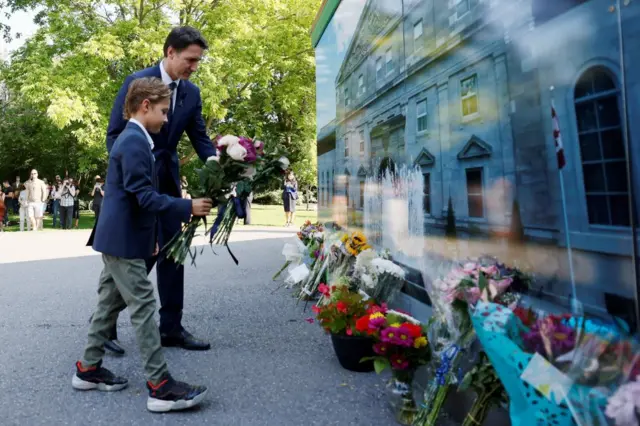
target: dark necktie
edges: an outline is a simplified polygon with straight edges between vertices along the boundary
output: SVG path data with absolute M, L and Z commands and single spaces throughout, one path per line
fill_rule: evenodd
M 167 86 L 170 88 L 171 92 L 170 102 L 169 106 L 169 110 L 167 115 L 168 117 L 168 121 L 170 124 L 173 113 L 174 106 L 173 99 L 174 93 L 177 87 L 177 83 L 176 82 L 172 82 Z

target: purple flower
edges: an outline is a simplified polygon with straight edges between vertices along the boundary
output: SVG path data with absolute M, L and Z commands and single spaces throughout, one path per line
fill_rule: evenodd
M 531 351 L 536 352 L 544 356 L 548 359 L 553 359 L 568 352 L 574 348 L 576 335 L 574 329 L 564 324 L 558 317 L 550 316 L 536 322 L 532 327 L 529 332 L 524 333 L 522 337 L 527 348 Z
M 413 339 L 410 334 L 408 330 L 402 327 L 389 327 L 381 330 L 381 338 L 382 342 L 396 345 L 400 346 L 411 347 L 413 344 Z
M 241 137 L 238 142 L 242 147 L 246 149 L 247 154 L 243 160 L 248 163 L 252 163 L 256 161 L 257 157 L 257 153 L 253 143 L 250 139 L 245 137 Z

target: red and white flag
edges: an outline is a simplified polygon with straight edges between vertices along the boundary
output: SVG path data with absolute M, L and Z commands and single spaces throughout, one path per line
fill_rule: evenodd
M 560 130 L 557 115 L 553 103 L 551 109 L 553 128 L 553 135 L 555 142 L 556 153 L 558 168 L 561 169 L 565 166 L 566 163 Z

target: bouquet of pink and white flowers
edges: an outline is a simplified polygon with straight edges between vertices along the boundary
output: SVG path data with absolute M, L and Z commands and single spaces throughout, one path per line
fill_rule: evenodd
M 199 185 L 194 191 L 194 196 L 210 198 L 218 205 L 218 215 L 212 227 L 207 229 L 206 217 L 194 217 L 163 249 L 176 263 L 183 264 L 189 254 L 194 265 L 197 251 L 191 248 L 191 244 L 201 223 L 205 224 L 205 235 L 209 236 L 209 244 L 223 244 L 229 249 L 228 240 L 236 219 L 245 217 L 245 202 L 251 193 L 267 190 L 274 181 L 280 178 L 289 166 L 289 161 L 284 153 L 277 149 L 268 152 L 263 142 L 246 137 L 227 135 L 216 137 L 213 142 L 218 150 L 218 155 L 209 158 L 202 169 L 198 169 Z M 229 250 L 232 257 L 237 264 L 237 260 Z

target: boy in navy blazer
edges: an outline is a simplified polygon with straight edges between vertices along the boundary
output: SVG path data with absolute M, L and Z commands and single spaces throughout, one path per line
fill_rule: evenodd
M 205 122 L 202 116 L 202 101 L 199 88 L 189 80 L 198 67 L 201 59 L 208 45 L 199 31 L 191 27 L 178 27 L 173 29 L 167 37 L 163 50 L 164 58 L 159 64 L 137 72 L 127 77 L 119 91 L 114 103 L 107 131 L 106 146 L 110 153 L 116 139 L 127 126 L 127 121 L 123 117 L 124 101 L 130 83 L 136 79 L 144 77 L 158 77 L 173 90 L 168 121 L 158 133 L 151 135 L 154 142 L 153 152 L 156 160 L 159 193 L 177 197 L 181 196 L 179 164 L 177 148 L 183 134 L 187 134 L 196 153 L 203 162 L 216 154 L 215 148 L 207 134 Z M 162 252 L 157 256 L 147 259 L 147 269 L 149 273 L 156 266 L 158 291 L 160 300 L 160 323 L 161 341 L 163 346 L 175 346 L 190 350 L 209 350 L 210 343 L 194 336 L 182 326 L 182 316 L 184 297 L 184 267 L 174 262 Z M 181 230 L 182 224 L 180 217 L 172 212 L 164 212 L 159 215 L 158 238 L 160 246 L 164 246 Z M 117 331 L 115 326 L 111 333 L 107 348 L 122 355 L 125 351 L 116 343 Z
M 99 280 L 98 304 L 90 325 L 87 345 L 82 359 L 76 363 L 76 372 L 72 379 L 72 386 L 79 390 L 117 391 L 127 386 L 127 380 L 116 376 L 101 365 L 105 346 L 120 311 L 128 308 L 136 334 L 146 374 L 149 393 L 147 408 L 153 412 L 163 412 L 193 407 L 203 400 L 207 387 L 190 385 L 174 380 L 169 373 L 162 351 L 160 333 L 154 319 L 156 305 L 153 287 L 148 278 L 145 260 L 158 253 L 158 214 L 170 213 L 187 223 L 192 215 L 205 216 L 211 209 L 212 201 L 207 199 L 188 200 L 158 193 L 155 159 L 153 153 L 153 140 L 148 132 L 157 133 L 167 120 L 171 90 L 158 78 L 142 78 L 131 82 L 126 96 L 124 114 L 129 121 L 125 129 L 115 141 L 110 153 L 102 211 L 95 229 L 93 248 L 102 254 L 104 267 Z

